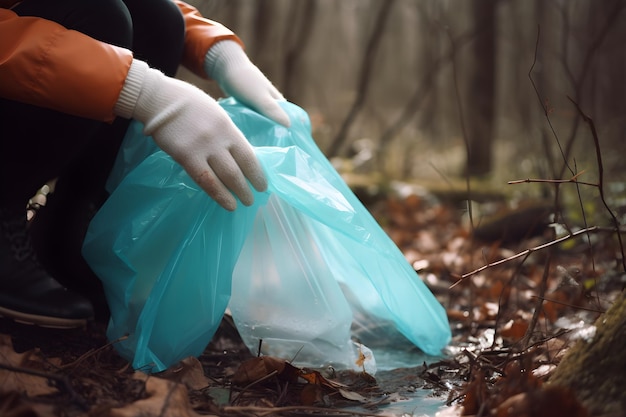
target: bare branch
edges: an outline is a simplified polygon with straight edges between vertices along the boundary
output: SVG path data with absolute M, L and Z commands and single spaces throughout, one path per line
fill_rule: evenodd
M 468 273 L 466 273 L 460 276 L 458 281 L 453 284 L 450 288 L 453 288 L 465 279 L 485 270 L 497 266 L 507 263 L 511 261 L 530 254 L 530 253 L 545 249 L 568 240 L 590 232 L 603 231 L 607 229 L 596 226 L 581 229 L 562 237 L 535 247 L 527 249 L 523 251 L 506 258 L 493 262 L 487 264 Z M 621 233 L 621 230 L 617 230 L 618 234 Z
M 562 180 L 552 179 L 533 179 L 529 178 L 520 180 L 516 180 L 508 181 L 507 184 L 512 185 L 524 183 L 545 183 L 560 184 L 571 183 L 595 187 L 599 187 L 597 183 L 593 183 L 581 181 L 578 181 L 577 178 L 582 175 L 585 171 L 583 170 L 569 179 Z
M 577 102 L 568 96 L 568 97 L 576 107 L 583 120 L 589 125 L 593 137 L 598 169 L 598 185 L 597 185 L 602 203 L 611 217 L 614 225 L 617 230 L 619 230 L 620 224 L 616 216 L 610 208 L 606 201 L 604 191 L 604 171 L 598 134 L 593 119 L 584 113 Z M 622 267 L 626 273 L 626 261 L 623 241 L 620 233 L 617 233 L 619 243 L 622 256 Z

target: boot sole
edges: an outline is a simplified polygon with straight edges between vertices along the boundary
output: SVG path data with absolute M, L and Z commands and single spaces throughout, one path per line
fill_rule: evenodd
M 85 327 L 90 319 L 74 319 L 54 317 L 44 316 L 25 313 L 16 311 L 2 307 L 0 307 L 0 316 L 11 319 L 17 323 L 55 329 L 73 329 L 83 327 Z

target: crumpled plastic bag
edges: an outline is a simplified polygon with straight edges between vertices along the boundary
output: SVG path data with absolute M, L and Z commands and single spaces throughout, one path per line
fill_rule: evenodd
M 108 182 L 111 195 L 91 223 L 83 247 L 83 256 L 102 280 L 112 313 L 106 336 L 119 342 L 114 347 L 138 369 L 161 371 L 188 356 L 199 356 L 214 334 L 229 303 L 238 331 L 253 352 L 261 339 L 270 349 L 299 346 L 295 362 L 306 344 L 313 348 L 309 352 L 319 362 L 344 364 L 354 359 L 351 355 L 350 328 L 353 311 L 366 312 L 366 319 L 384 321 L 429 355 L 438 355 L 450 340 L 450 331 L 445 311 L 392 242 L 337 173 L 313 141 L 308 115 L 294 103 L 281 103 L 293 123 L 286 129 L 229 98 L 219 102 L 254 147 L 269 180 L 269 191 L 255 194 L 255 203 L 248 208 L 240 204 L 233 213 L 222 209 L 190 179 L 183 169 L 141 133 L 141 125 L 133 121 Z M 268 302 L 268 294 L 280 294 L 288 294 Z
M 324 258 L 315 238 L 313 228 L 322 226 L 311 223 L 309 218 L 273 193 L 265 205 L 260 207 L 249 235 L 245 242 L 233 274 L 231 301 L 229 305 L 233 319 L 244 342 L 251 348 L 258 346 L 264 355 L 289 359 L 301 366 L 313 367 L 332 366 L 339 368 L 354 368 L 358 357 L 357 350 L 351 340 L 352 310 L 333 272 Z M 375 366 L 374 357 L 368 365 L 372 374 Z

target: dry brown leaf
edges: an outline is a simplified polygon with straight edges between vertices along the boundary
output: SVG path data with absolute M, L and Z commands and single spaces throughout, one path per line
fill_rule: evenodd
M 497 417 L 588 417 L 588 412 L 578 401 L 573 393 L 561 387 L 549 387 L 545 388 L 521 393 L 511 397 L 498 406 L 496 412 Z
M 545 349 L 546 349 L 546 353 L 548 360 L 558 363 L 563 357 L 567 351 L 568 347 L 567 343 L 563 340 L 555 338 L 553 338 L 546 341 L 544 345 Z
M 475 415 L 481 407 L 488 397 L 487 388 L 485 380 L 485 373 L 479 369 L 475 373 L 473 379 L 469 382 L 465 388 L 465 397 L 462 404 L 463 408 L 463 415 Z
M 302 389 L 300 394 L 300 398 L 301 404 L 307 406 L 311 406 L 315 404 L 319 404 L 324 402 L 323 397 L 324 393 L 322 387 L 317 385 L 311 384 L 306 384 Z
M 139 416 L 146 417 L 200 417 L 190 406 L 187 388 L 182 384 L 155 377 L 148 376 L 137 371 L 134 376 L 136 379 L 145 380 L 145 391 L 149 398 L 136 401 L 124 407 L 111 409 L 109 417 L 135 417 Z
M 244 361 L 232 377 L 232 382 L 237 385 L 245 385 L 262 379 L 274 373 L 280 378 L 292 382 L 296 382 L 301 372 L 300 369 L 295 367 L 283 359 L 267 356 L 262 357 L 257 357 Z
M 32 396 L 45 395 L 57 392 L 56 388 L 50 385 L 46 378 L 22 372 L 4 369 L 0 369 L 0 393 L 6 393 L 14 391 Z M 13 348 L 10 336 L 2 334 L 0 337 L 0 365 L 13 368 L 22 368 L 26 370 L 30 369 L 29 362 L 40 360 L 33 351 L 29 351 L 21 353 L 17 353 Z
M 184 384 L 189 390 L 200 390 L 207 387 L 209 384 L 209 379 L 205 376 L 203 366 L 198 359 L 194 357 L 189 357 L 179 362 L 178 364 L 157 375 L 159 377 L 175 382 Z
M 0 416 L 5 417 L 54 417 L 54 406 L 47 404 L 29 404 L 18 392 L 12 392 L 5 395 L 0 394 Z
M 321 372 L 314 370 L 300 370 L 298 376 L 310 384 L 322 386 L 334 390 L 340 388 L 345 387 L 345 385 L 335 381 L 329 380 L 322 376 Z
M 507 339 L 512 340 L 520 340 L 526 334 L 529 324 L 527 320 L 519 319 L 512 320 L 506 323 L 500 331 L 501 336 Z
M 362 395 L 356 392 L 343 389 L 338 389 L 338 390 L 342 397 L 349 400 L 364 403 L 366 403 L 370 400 L 368 399 Z

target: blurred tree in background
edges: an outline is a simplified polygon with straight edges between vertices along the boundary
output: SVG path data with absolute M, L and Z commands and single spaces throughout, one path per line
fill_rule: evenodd
M 626 73 L 626 0 L 470 0 L 191 0 L 203 14 L 230 27 L 243 39 L 253 60 L 291 100 L 307 110 L 312 118 L 315 139 L 328 156 L 351 156 L 367 147 L 372 158 L 367 166 L 390 178 L 439 179 L 469 174 L 498 179 L 500 183 L 519 178 L 567 178 L 584 169 L 587 181 L 595 181 L 596 168 L 591 138 L 570 98 L 596 121 L 606 169 L 616 180 L 623 175 L 621 159 L 626 150 L 626 85 L 623 80 Z M 206 88 L 215 93 L 214 86 L 207 83 Z

